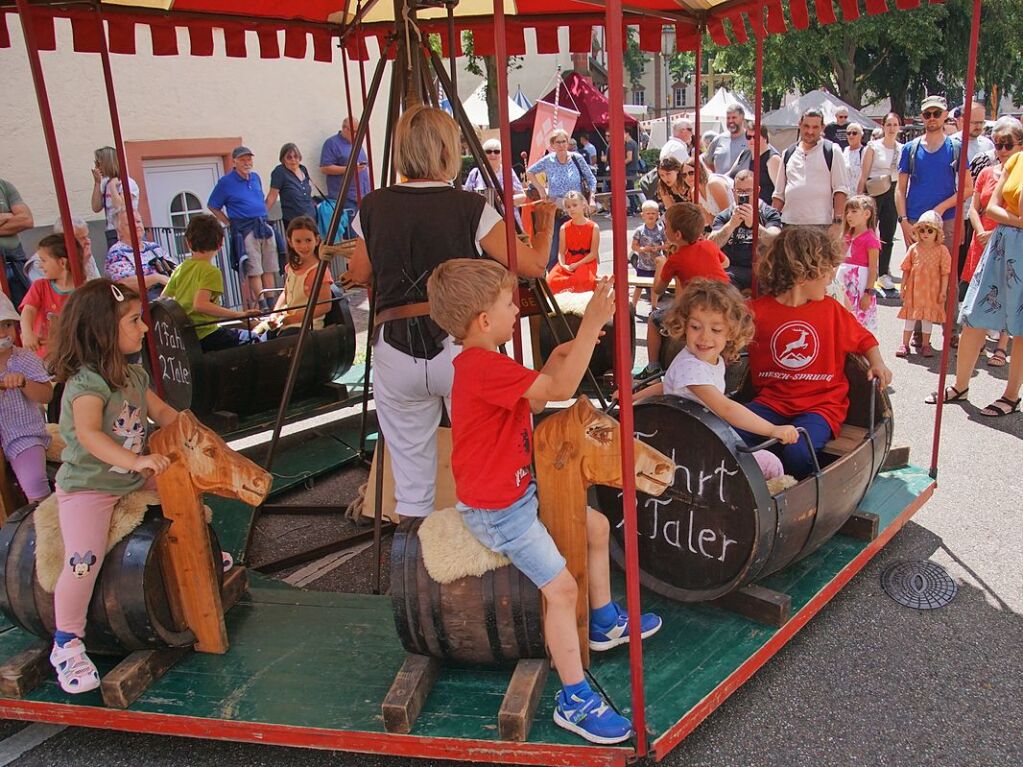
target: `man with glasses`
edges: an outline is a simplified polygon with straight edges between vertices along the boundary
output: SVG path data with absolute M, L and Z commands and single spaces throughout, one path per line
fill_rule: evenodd
M 898 218 L 907 247 L 914 242 L 913 226 L 925 211 L 934 210 L 942 219 L 946 245 L 953 252 L 957 249 L 953 244 L 958 164 L 961 148 L 959 140 L 944 135 L 943 125 L 947 116 L 947 103 L 942 96 L 931 95 L 923 99 L 921 113 L 925 134 L 904 145 L 900 160 L 895 202 Z M 972 195 L 972 179 L 967 173 L 965 197 Z
M 741 153 L 746 149 L 745 128 L 745 110 L 739 103 L 732 103 L 726 107 L 726 131 L 715 137 L 708 146 L 703 156 L 704 165 L 712 172 L 725 175 L 733 166 Z
M 678 160 L 683 165 L 688 161 L 693 138 L 693 129 L 692 122 L 685 118 L 677 118 L 671 122 L 672 135 L 661 148 L 659 157 L 662 161 L 667 157 L 672 157 Z
M 92 252 L 92 245 L 89 227 L 86 221 L 80 217 L 72 216 L 73 235 L 82 251 L 82 261 L 84 280 L 96 279 L 101 276 Z M 41 268 L 39 255 L 37 251 L 25 262 L 24 271 L 30 283 L 46 277 Z M 63 228 L 62 219 L 58 217 L 55 221 L 52 228 L 53 234 L 63 234 Z
M 726 271 L 733 285 L 742 290 L 752 289 L 753 246 L 752 241 L 753 191 L 754 174 L 751 170 L 745 169 L 738 172 L 734 181 L 734 189 L 736 204 L 716 216 L 713 223 L 713 230 L 709 237 L 729 258 L 730 263 Z M 757 243 L 767 245 L 781 230 L 781 215 L 777 210 L 758 199 L 759 230 Z
M 824 128 L 824 137 L 831 142 L 836 144 L 843 150 L 848 147 L 847 131 L 850 126 L 848 108 L 841 106 L 835 110 L 835 119 Z

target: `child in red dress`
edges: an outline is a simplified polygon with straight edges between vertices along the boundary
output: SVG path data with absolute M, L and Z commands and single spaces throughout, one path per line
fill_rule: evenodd
M 878 379 L 882 387 L 890 384 L 892 373 L 883 363 L 876 338 L 843 307 L 826 293 L 842 256 L 836 244 L 825 232 L 807 227 L 790 227 L 783 230 L 757 265 L 757 278 L 765 294 L 751 303 L 756 328 L 749 354 L 749 368 L 755 395 L 748 408 L 774 425 L 790 424 L 807 431 L 815 451 L 820 451 L 839 431 L 847 413 L 849 385 L 844 370 L 848 353 L 864 354 L 869 364 L 868 379 Z M 815 467 L 805 439 L 783 447 L 780 454 L 787 473 L 801 479 L 813 473 Z M 747 444 L 756 444 L 762 437 L 737 429 Z
M 468 530 L 487 547 L 503 554 L 540 589 L 545 601 L 544 626 L 546 642 L 562 683 L 553 717 L 556 724 L 595 743 L 609 744 L 623 741 L 632 735 L 631 722 L 610 708 L 601 695 L 590 688 L 583 672 L 576 622 L 577 585 L 550 535 L 539 519 L 535 484 L 532 479 L 532 412 L 540 412 L 548 400 L 570 399 L 581 380 L 604 324 L 613 315 L 613 296 L 609 280 L 599 280 L 574 340 L 557 347 L 541 371 L 529 370 L 497 350 L 511 339 L 519 314 L 513 298 L 517 278 L 496 262 L 480 259 L 452 259 L 436 268 L 427 282 L 431 318 L 461 344 L 464 350 L 455 357 L 451 403 L 452 467 L 459 510 Z M 629 641 L 627 615 L 611 599 L 608 556 L 609 524 L 603 514 L 587 509 L 587 528 L 590 606 L 590 650 L 607 650 Z M 641 639 L 660 629 L 661 619 L 650 613 L 641 617 Z
M 692 278 L 702 277 L 728 283 L 730 279 L 725 271 L 729 264 L 729 258 L 712 242 L 702 238 L 705 226 L 703 211 L 693 203 L 683 202 L 674 205 L 667 209 L 665 216 L 665 228 L 668 247 L 674 250 L 667 258 L 657 258 L 652 300 L 655 306 L 666 289 L 674 280 L 678 294 Z M 648 366 L 636 376 L 641 379 L 650 377 L 662 372 L 659 358 L 663 334 L 663 319 L 668 307 L 652 310 L 647 323 L 647 342 Z
M 600 233 L 596 223 L 587 218 L 587 202 L 579 192 L 571 191 L 564 196 L 564 210 L 569 216 L 569 220 L 562 225 L 560 233 L 558 262 L 547 275 L 547 281 L 553 293 L 568 292 L 592 292 L 595 287 L 599 256 Z

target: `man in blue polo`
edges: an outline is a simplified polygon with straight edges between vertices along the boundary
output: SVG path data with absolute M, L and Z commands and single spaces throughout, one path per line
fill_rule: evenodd
M 323 144 L 320 161 L 320 171 L 325 175 L 327 184 L 327 193 L 331 200 L 336 201 L 341 188 L 342 181 L 352 154 L 354 136 L 360 126 L 357 119 L 344 118 L 340 131 L 327 139 Z M 369 176 L 367 155 L 364 149 L 360 149 L 357 161 L 357 173 L 350 186 L 343 204 L 343 210 L 348 212 L 347 222 L 351 222 L 354 218 L 360 201 L 371 189 Z M 346 231 L 345 239 L 353 237 L 350 231 Z
M 898 218 L 907 247 L 914 242 L 913 226 L 925 211 L 934 210 L 942 219 L 946 246 L 954 253 L 953 232 L 956 215 L 956 203 L 958 160 L 961 150 L 961 143 L 957 138 L 944 135 L 944 123 L 948 114 L 946 101 L 942 96 L 930 95 L 923 100 L 921 107 L 924 135 L 907 143 L 903 148 L 899 165 L 899 175 L 895 198 Z M 972 179 L 967 173 L 964 200 L 972 194 Z
M 279 270 L 276 243 L 273 230 L 268 224 L 265 197 L 260 178 L 253 170 L 253 152 L 245 146 L 238 146 L 232 152 L 234 169 L 220 178 L 209 197 L 208 208 L 229 230 L 234 256 L 245 279 L 241 282 L 243 300 L 247 309 L 260 308 L 260 289 L 275 287 L 275 275 Z

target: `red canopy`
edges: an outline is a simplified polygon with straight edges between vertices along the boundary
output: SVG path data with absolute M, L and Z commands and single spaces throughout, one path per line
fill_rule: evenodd
M 580 115 L 576 123 L 575 130 L 590 132 L 596 129 L 602 131 L 608 128 L 610 120 L 609 101 L 594 85 L 592 81 L 576 72 L 569 72 L 558 86 L 540 99 L 552 104 L 556 103 L 567 108 L 579 111 Z M 535 104 L 532 108 L 519 118 L 511 123 L 511 130 L 518 133 L 527 132 L 532 134 L 537 108 Z M 636 119 L 624 113 L 626 127 L 631 128 L 637 125 Z

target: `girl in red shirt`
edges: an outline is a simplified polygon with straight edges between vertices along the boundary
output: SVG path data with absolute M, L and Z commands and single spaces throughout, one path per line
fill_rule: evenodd
M 816 452 L 838 433 L 848 411 L 848 383 L 844 371 L 847 354 L 855 352 L 868 358 L 870 380 L 876 378 L 886 387 L 893 376 L 881 359 L 877 339 L 826 292 L 843 257 L 836 242 L 821 230 L 805 227 L 784 228 L 757 264 L 757 278 L 764 294 L 751 303 L 756 329 L 749 353 L 749 368 L 755 396 L 747 407 L 774 425 L 789 425 L 805 429 Z M 782 446 L 781 455 L 786 472 L 801 480 L 814 472 L 814 462 L 804 438 L 794 444 Z M 757 444 L 763 437 L 737 429 L 747 444 Z
M 592 292 L 595 287 L 597 273 L 600 239 L 600 233 L 596 223 L 587 218 L 587 202 L 579 192 L 569 191 L 564 198 L 564 208 L 570 219 L 561 227 L 558 262 L 547 275 L 547 281 L 553 293 L 566 292 Z
M 75 287 L 69 265 L 69 257 L 63 235 L 55 234 L 42 238 L 37 247 L 44 278 L 34 281 L 20 306 L 23 347 L 34 351 L 42 359 L 46 358 L 51 325 L 57 318 Z M 76 257 L 81 258 L 81 248 L 76 242 Z

